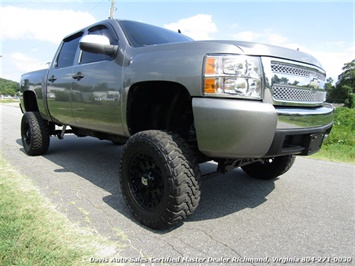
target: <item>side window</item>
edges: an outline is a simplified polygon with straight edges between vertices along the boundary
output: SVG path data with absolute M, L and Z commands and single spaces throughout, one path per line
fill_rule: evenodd
M 79 44 L 79 40 L 80 40 L 83 33 L 81 32 L 76 34 L 65 39 L 64 38 L 63 44 L 60 51 L 56 61 L 56 67 L 59 68 L 68 67 L 73 65 L 74 58 Z
M 118 42 L 117 38 L 113 32 L 109 30 L 106 26 L 102 25 L 100 25 L 94 27 L 90 29 L 89 30 L 88 34 L 101 35 L 108 37 L 111 45 L 115 45 L 119 43 Z M 112 57 L 108 55 L 100 54 L 96 54 L 88 52 L 82 51 L 80 62 L 81 64 L 105 60 L 109 60 L 113 58 Z

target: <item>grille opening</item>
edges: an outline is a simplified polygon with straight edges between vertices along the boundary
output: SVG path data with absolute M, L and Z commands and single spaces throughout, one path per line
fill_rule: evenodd
M 285 153 L 292 151 L 296 154 L 296 153 L 300 155 L 309 155 L 314 153 L 318 151 L 321 147 L 324 139 L 327 134 L 329 134 L 330 130 L 329 128 L 326 132 L 315 133 L 311 134 L 293 135 L 289 135 L 285 136 L 282 148 L 282 152 Z
M 325 101 L 326 93 L 325 91 L 315 91 L 308 89 L 303 89 L 294 87 L 278 86 L 273 86 L 273 96 L 274 100 L 279 101 L 301 102 L 310 103 L 321 103 Z
M 282 148 L 293 148 L 298 146 L 302 146 L 303 141 L 304 137 L 304 135 L 289 135 L 285 137 L 284 142 Z
M 271 69 L 273 73 L 285 74 L 298 76 L 307 77 L 315 77 L 323 81 L 325 81 L 325 75 L 312 69 L 299 66 L 295 65 L 291 65 L 275 62 L 271 62 Z

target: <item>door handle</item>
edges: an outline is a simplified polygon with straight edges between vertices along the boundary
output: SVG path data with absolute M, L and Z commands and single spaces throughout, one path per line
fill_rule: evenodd
M 78 72 L 72 76 L 72 78 L 78 80 L 78 81 L 83 78 L 84 78 L 84 73 L 83 75 L 80 71 Z
M 57 78 L 53 75 L 47 80 L 53 83 Z

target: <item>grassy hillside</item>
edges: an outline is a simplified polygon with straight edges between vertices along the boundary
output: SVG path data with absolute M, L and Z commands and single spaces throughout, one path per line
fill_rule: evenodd
M 0 95 L 4 95 L 15 96 L 17 93 L 19 89 L 19 84 L 16 82 L 9 80 L 1 78 L 0 79 Z

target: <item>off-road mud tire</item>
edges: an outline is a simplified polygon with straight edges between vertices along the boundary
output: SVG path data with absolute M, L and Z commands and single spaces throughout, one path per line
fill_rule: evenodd
M 123 149 L 120 165 L 120 185 L 123 196 L 130 210 L 138 221 L 150 228 L 155 229 L 165 229 L 176 223 L 180 223 L 188 216 L 194 212 L 198 205 L 200 200 L 200 191 L 201 175 L 197 159 L 189 145 L 178 135 L 156 130 L 149 130 L 137 133 L 129 138 Z
M 41 116 L 39 112 L 26 112 L 23 116 L 21 122 L 21 133 L 22 143 L 25 151 L 28 155 L 33 156 L 42 155 L 46 153 L 49 147 L 50 142 L 49 127 L 48 123 Z

